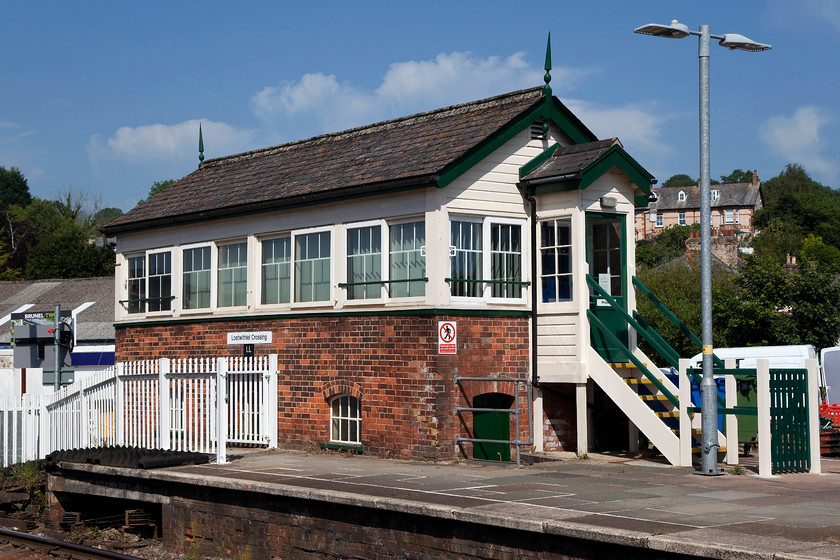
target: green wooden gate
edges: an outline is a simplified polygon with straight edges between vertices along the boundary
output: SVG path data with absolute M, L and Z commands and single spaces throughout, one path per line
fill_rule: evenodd
M 510 409 L 514 401 L 512 396 L 499 393 L 486 393 L 475 396 L 473 404 L 477 408 L 496 409 L 500 411 L 474 412 L 473 419 L 473 429 L 475 438 L 505 441 L 510 441 L 510 426 L 511 418 L 509 413 L 500 410 Z M 494 461 L 511 462 L 510 443 L 499 443 L 475 442 L 473 449 L 473 458 Z
M 810 470 L 809 428 L 808 423 L 808 391 L 807 383 L 808 373 L 806 369 L 770 369 L 770 400 L 772 473 L 804 472 Z

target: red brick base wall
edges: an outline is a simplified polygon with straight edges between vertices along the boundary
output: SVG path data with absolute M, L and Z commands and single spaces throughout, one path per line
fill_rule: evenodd
M 543 401 L 543 420 L 544 451 L 577 451 L 577 433 L 575 399 L 575 389 L 573 384 L 552 384 L 543 387 L 542 393 Z
M 281 444 L 312 449 L 330 439 L 330 415 L 328 399 L 340 394 L 350 394 L 362 400 L 361 441 L 366 453 L 438 460 L 470 453 L 469 446 L 455 447 L 455 436 L 470 437 L 472 421 L 469 412 L 456 413 L 455 406 L 471 406 L 473 396 L 486 392 L 498 392 L 514 396 L 514 383 L 455 382 L 456 377 L 528 378 L 529 317 L 379 315 L 375 316 L 333 316 L 231 321 L 219 321 L 116 327 L 116 360 L 122 361 L 209 356 L 240 356 L 243 347 L 227 345 L 227 332 L 272 331 L 273 343 L 254 346 L 258 355 L 278 353 L 278 439 Z M 438 320 L 457 321 L 457 355 L 439 355 L 437 344 Z M 520 390 L 520 437 L 528 439 L 527 401 Z

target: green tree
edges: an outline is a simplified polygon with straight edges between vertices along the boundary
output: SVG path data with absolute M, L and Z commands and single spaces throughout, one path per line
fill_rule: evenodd
M 640 269 L 637 274 L 642 283 L 652 291 L 654 295 L 699 337 L 701 333 L 701 292 L 699 264 L 689 257 L 684 256 L 657 267 Z M 728 312 L 728 303 L 737 300 L 738 287 L 735 282 L 736 275 L 725 267 L 716 263 L 712 267 L 713 318 L 713 336 L 716 346 L 726 342 L 725 331 L 726 322 L 721 319 L 721 314 Z M 701 351 L 683 332 L 660 312 L 646 297 L 639 295 L 637 299 L 637 307 L 639 312 L 664 339 L 683 357 L 689 357 Z M 653 357 L 657 354 L 648 343 L 640 338 L 640 345 L 644 351 Z
M 762 188 L 765 208 L 776 208 L 779 198 L 786 194 L 803 193 L 823 186 L 819 183 L 812 180 L 803 167 L 799 164 L 787 164 L 786 168 L 777 176 L 763 183 Z
M 0 166 L 0 205 L 6 207 L 10 205 L 14 205 L 27 206 L 31 200 L 31 197 L 27 181 L 18 168 L 12 167 L 8 170 L 4 167 Z
M 685 242 L 693 232 L 699 231 L 699 223 L 688 226 L 675 225 L 664 229 L 656 238 L 649 240 L 639 240 L 636 247 L 636 265 L 651 267 L 660 265 L 685 254 L 686 250 Z
M 752 181 L 753 173 L 752 171 L 739 169 L 735 169 L 728 175 L 721 175 L 721 183 L 725 184 L 740 183 L 747 183 Z
M 686 174 L 678 174 L 672 176 L 664 182 L 663 181 L 662 187 L 665 188 L 674 187 L 693 186 L 699 183 Z
M 142 203 L 156 195 L 166 190 L 176 182 L 176 181 L 172 179 L 161 181 L 155 181 L 150 189 L 149 193 L 146 199 L 140 200 L 138 204 Z
M 805 234 L 801 225 L 779 218 L 775 218 L 763 227 L 753 240 L 753 244 L 756 256 L 761 259 L 769 258 L 781 266 L 786 260 L 787 255 L 798 255 L 805 238 Z
M 30 249 L 26 265 L 26 278 L 31 279 L 54 278 L 77 278 L 114 275 L 114 249 L 108 245 L 102 246 L 90 242 L 88 232 L 73 221 L 65 219 L 55 230 L 37 240 Z
M 123 215 L 123 211 L 121 209 L 113 207 L 107 207 L 109 208 L 104 208 L 95 213 L 92 217 L 93 225 L 98 228 L 108 224 L 119 216 Z
M 822 238 L 810 233 L 804 241 L 799 257 L 801 266 L 814 266 L 816 271 L 821 273 L 834 274 L 840 273 L 840 249 L 834 246 L 823 243 Z

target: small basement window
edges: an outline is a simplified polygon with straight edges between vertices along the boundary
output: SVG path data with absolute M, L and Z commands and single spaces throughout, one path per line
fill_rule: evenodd
M 342 395 L 334 398 L 331 402 L 331 434 L 330 441 L 335 443 L 358 444 L 361 442 L 360 433 L 361 424 L 360 401 L 358 398 L 347 395 Z

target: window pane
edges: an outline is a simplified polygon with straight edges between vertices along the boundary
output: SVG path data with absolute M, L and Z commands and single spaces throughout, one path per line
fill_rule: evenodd
M 472 222 L 452 221 L 451 226 L 451 238 L 450 245 L 455 246 L 455 254 L 451 258 L 451 292 L 453 296 L 468 297 L 480 297 L 482 293 L 481 274 L 482 267 L 481 224 Z M 468 282 L 464 280 L 473 280 Z
M 210 246 L 184 250 L 183 299 L 183 309 L 201 309 L 210 307 Z
M 219 246 L 218 295 L 218 303 L 219 307 L 240 306 L 246 305 L 247 287 L 247 242 Z
M 382 284 L 365 284 L 369 282 L 376 282 L 382 280 L 381 267 L 381 227 L 377 226 L 348 229 L 347 264 L 347 282 L 352 285 L 347 287 L 347 299 L 365 299 L 381 297 Z
M 390 248 L 390 280 L 415 280 L 410 282 L 397 282 L 390 284 L 389 291 L 391 297 L 413 297 L 425 295 L 425 281 L 419 280 L 426 276 L 425 263 L 425 258 L 422 253 L 425 245 L 425 222 L 420 221 L 409 223 L 391 225 L 390 230 L 391 239 Z
M 316 233 L 296 236 L 295 241 L 295 301 L 299 302 L 322 301 L 327 301 L 330 296 L 330 232 Z
M 149 284 L 148 289 L 150 302 L 149 300 L 148 305 L 149 311 L 166 311 L 171 310 L 172 303 L 171 298 L 172 294 L 171 289 L 171 252 L 162 252 L 149 255 Z
M 509 284 L 503 283 L 497 281 L 516 282 L 521 281 L 521 258 L 520 244 L 521 226 L 512 224 L 491 224 L 491 278 L 494 282 L 490 285 L 492 297 L 507 298 L 518 298 L 522 296 L 522 285 L 513 283 Z
M 564 220 L 550 220 L 540 223 L 541 237 L 540 241 L 542 302 L 549 303 L 567 301 L 572 301 L 571 222 L 568 218 Z
M 146 281 L 145 266 L 146 260 L 145 256 L 128 258 L 128 300 L 128 313 L 143 313 L 146 309 Z
M 290 299 L 291 255 L 291 241 L 290 236 L 262 241 L 262 288 L 261 303 L 268 304 L 288 303 Z

